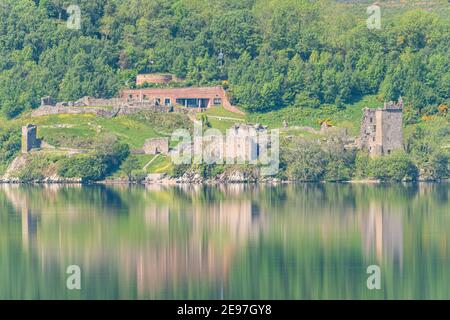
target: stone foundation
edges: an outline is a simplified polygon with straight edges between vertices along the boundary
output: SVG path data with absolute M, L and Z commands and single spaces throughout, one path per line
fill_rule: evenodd
M 147 154 L 159 154 L 157 153 L 165 154 L 169 154 L 169 142 L 168 138 L 156 138 L 152 139 L 147 139 L 144 144 L 143 149 L 146 155 Z

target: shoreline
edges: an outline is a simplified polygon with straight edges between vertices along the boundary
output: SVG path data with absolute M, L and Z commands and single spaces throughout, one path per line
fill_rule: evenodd
M 37 181 L 29 182 L 15 180 L 11 181 L 0 180 L 0 185 L 71 185 L 84 186 L 103 185 L 107 186 L 116 185 L 140 186 L 155 185 L 173 186 L 178 185 L 199 185 L 210 186 L 221 185 L 219 186 L 228 185 L 250 184 L 257 185 L 275 185 L 298 184 L 350 184 L 379 185 L 382 184 L 402 184 L 431 183 L 435 184 L 448 183 L 450 182 L 450 178 L 441 180 L 426 180 L 404 181 L 385 181 L 365 179 L 358 180 L 338 181 L 325 181 L 321 180 L 315 181 L 303 181 L 281 180 L 277 179 L 269 180 L 228 181 L 216 181 L 212 180 L 196 181 L 180 181 L 176 179 L 167 178 L 160 181 L 132 182 L 121 180 L 108 180 L 92 182 L 70 181 Z

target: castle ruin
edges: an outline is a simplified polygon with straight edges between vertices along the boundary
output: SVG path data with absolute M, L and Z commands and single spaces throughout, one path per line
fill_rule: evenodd
M 401 96 L 398 103 L 391 102 L 385 103 L 383 108 L 374 109 L 364 108 L 363 111 L 363 117 L 360 131 L 360 135 L 356 142 L 358 149 L 367 150 L 371 156 L 378 156 L 390 154 L 393 150 L 403 149 L 403 134 L 402 129 L 403 121 L 402 117 L 403 103 Z
M 144 153 L 147 154 L 157 154 L 159 153 L 164 154 L 168 154 L 169 152 L 169 142 L 168 138 L 154 138 L 152 139 L 147 139 L 144 144 L 143 149 Z
M 36 148 L 40 148 L 41 144 L 41 140 L 37 138 L 37 126 L 35 125 L 29 124 L 26 126 L 22 127 L 22 153 L 27 153 Z

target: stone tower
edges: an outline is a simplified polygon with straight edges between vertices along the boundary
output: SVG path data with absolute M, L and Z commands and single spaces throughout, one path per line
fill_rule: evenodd
M 403 134 L 402 129 L 403 121 L 402 119 L 403 103 L 401 96 L 397 104 L 393 102 L 385 103 L 383 108 L 373 109 L 363 108 L 363 116 L 359 138 L 357 140 L 357 144 L 358 148 L 368 151 L 371 156 L 379 156 L 389 154 L 394 150 L 403 149 Z
M 29 124 L 26 126 L 22 127 L 22 153 L 27 153 L 31 150 L 35 148 L 39 148 L 40 146 L 40 141 L 37 137 L 37 126 L 35 125 Z

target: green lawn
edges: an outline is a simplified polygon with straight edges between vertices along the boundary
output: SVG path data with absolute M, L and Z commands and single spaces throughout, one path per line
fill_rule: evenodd
M 238 121 L 226 120 L 221 120 L 212 118 L 208 118 L 210 125 L 211 123 L 211 128 L 217 129 L 223 133 L 224 134 L 226 134 L 226 131 L 230 128 L 235 124 L 239 122 Z
M 16 124 L 23 125 L 30 123 L 38 125 L 38 136 L 42 138 L 47 142 L 56 146 L 63 147 L 83 148 L 90 145 L 95 139 L 100 138 L 106 134 L 114 134 L 122 141 L 129 144 L 131 148 L 140 148 L 146 139 L 161 136 L 163 135 L 157 132 L 143 121 L 140 121 L 134 117 L 128 116 L 121 116 L 111 119 L 101 117 L 97 117 L 89 114 L 85 115 L 76 115 L 62 114 L 58 115 L 44 116 L 31 118 L 25 117 L 15 120 Z
M 171 156 L 159 155 L 147 168 L 146 172 L 149 173 L 168 173 L 171 169 L 173 165 L 172 161 L 170 157 Z
M 209 116 L 226 117 L 234 118 L 243 120 L 245 117 L 246 116 L 229 111 L 223 107 L 221 106 L 215 106 L 207 109 L 203 112 Z
M 283 121 L 286 120 L 290 126 L 309 126 L 319 130 L 321 120 L 329 119 L 334 126 L 338 126 L 348 128 L 350 134 L 358 135 L 362 113 L 362 108 L 367 107 L 371 108 L 380 107 L 384 104 L 377 101 L 375 96 L 366 96 L 362 99 L 354 104 L 347 104 L 342 110 L 333 105 L 323 105 L 317 109 L 305 109 L 290 107 L 265 113 L 255 113 L 247 114 L 247 121 L 253 123 L 258 123 L 267 125 L 271 128 L 279 128 L 283 127 Z
M 238 123 L 245 122 L 245 116 L 243 115 L 237 114 L 227 110 L 221 106 L 215 106 L 205 110 L 205 111 L 196 115 L 196 119 L 200 120 L 202 115 L 205 114 L 208 116 L 208 120 L 212 128 L 220 130 L 224 134 L 226 133 L 227 129 L 231 128 L 234 124 Z
M 120 116 L 112 119 L 98 118 L 98 122 L 102 128 L 102 130 L 113 133 L 119 137 L 123 141 L 127 143 L 134 148 L 138 148 L 142 147 L 146 139 L 162 136 L 151 127 L 142 122 L 136 120 L 127 116 Z
M 152 163 L 146 168 L 145 173 L 168 173 L 171 169 L 173 165 L 170 157 L 161 154 L 157 155 L 142 154 L 132 155 L 137 158 L 140 170 L 143 170 L 146 165 L 153 159 Z M 126 177 L 126 175 L 120 167 L 112 176 L 112 178 Z

